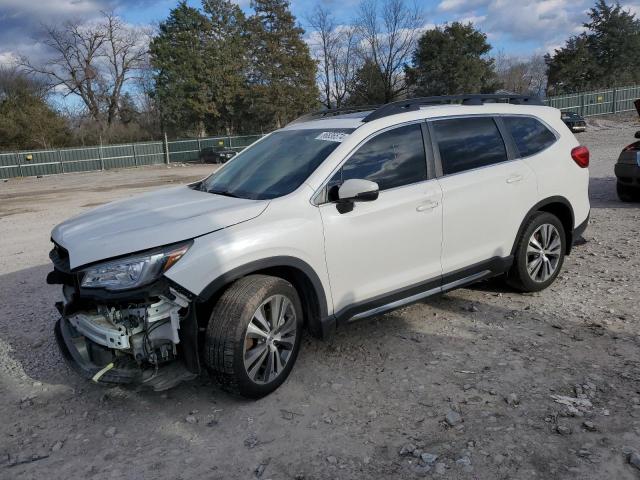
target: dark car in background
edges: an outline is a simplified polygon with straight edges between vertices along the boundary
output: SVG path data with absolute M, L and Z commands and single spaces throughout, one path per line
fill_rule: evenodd
M 217 164 L 224 163 L 229 160 L 235 156 L 237 152 L 233 150 L 227 148 L 213 147 L 205 147 L 200 150 L 199 158 L 200 162 L 205 163 L 213 163 Z
M 582 116 L 577 113 L 573 112 L 562 112 L 561 117 L 562 121 L 568 126 L 571 131 L 575 133 L 582 132 L 586 131 L 586 121 Z
M 617 184 L 616 188 L 619 199 L 626 202 L 635 201 L 640 201 L 640 141 L 636 141 L 623 149 L 614 168 L 614 170 L 617 180 Z M 640 139 L 640 130 L 635 135 L 636 139 Z

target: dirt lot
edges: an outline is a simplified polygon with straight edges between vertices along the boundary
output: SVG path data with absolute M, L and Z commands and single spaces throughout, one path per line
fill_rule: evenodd
M 205 175 L 209 167 L 159 168 L 17 180 L 0 184 L 0 478 L 251 479 L 399 478 L 532 479 L 639 479 L 640 471 L 628 462 L 628 451 L 640 448 L 640 286 L 640 205 L 620 204 L 614 194 L 613 164 L 621 148 L 632 141 L 636 128 L 629 119 L 597 120 L 578 138 L 592 150 L 592 214 L 585 244 L 575 248 L 557 282 L 544 293 L 522 296 L 491 282 L 438 297 L 373 320 L 350 324 L 327 343 L 306 337 L 293 375 L 275 394 L 254 403 L 221 393 L 205 376 L 163 394 L 119 388 L 106 389 L 81 380 L 65 366 L 55 346 L 52 331 L 59 288 L 46 285 L 50 229 L 58 222 L 92 206 L 172 182 L 180 184 Z

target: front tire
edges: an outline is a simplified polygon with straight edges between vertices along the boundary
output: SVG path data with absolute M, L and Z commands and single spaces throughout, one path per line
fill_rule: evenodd
M 303 321 L 302 306 L 296 290 L 290 283 L 280 278 L 263 275 L 250 275 L 235 282 L 225 291 L 214 307 L 207 327 L 205 345 L 205 360 L 212 375 L 225 390 L 250 398 L 260 398 L 274 391 L 284 382 L 290 373 L 299 352 Z
M 547 212 L 536 212 L 528 221 L 518 241 L 514 257 L 514 263 L 507 275 L 507 283 L 514 288 L 522 292 L 535 292 L 543 290 L 554 282 L 562 267 L 566 250 L 566 235 L 563 225 L 557 217 Z

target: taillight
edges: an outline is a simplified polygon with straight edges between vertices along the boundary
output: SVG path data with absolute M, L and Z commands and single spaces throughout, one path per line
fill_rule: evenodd
M 572 149 L 571 154 L 572 159 L 574 160 L 576 164 L 582 168 L 587 168 L 589 165 L 590 153 L 587 147 L 583 146 L 579 146 Z

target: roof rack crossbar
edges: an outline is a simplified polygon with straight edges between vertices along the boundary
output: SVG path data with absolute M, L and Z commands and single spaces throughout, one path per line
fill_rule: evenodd
M 520 105 L 544 105 L 543 101 L 538 97 L 534 96 L 503 94 L 470 94 L 466 95 L 437 96 L 429 97 L 421 97 L 402 100 L 386 104 L 378 108 L 363 119 L 363 122 L 368 122 L 391 115 L 418 110 L 422 107 L 447 104 L 478 105 L 482 105 L 485 103 L 508 103 Z
M 364 106 L 344 107 L 340 108 L 320 110 L 306 114 L 290 122 L 289 125 L 311 121 L 346 114 L 363 112 L 374 111 L 380 108 L 382 105 L 366 105 Z

